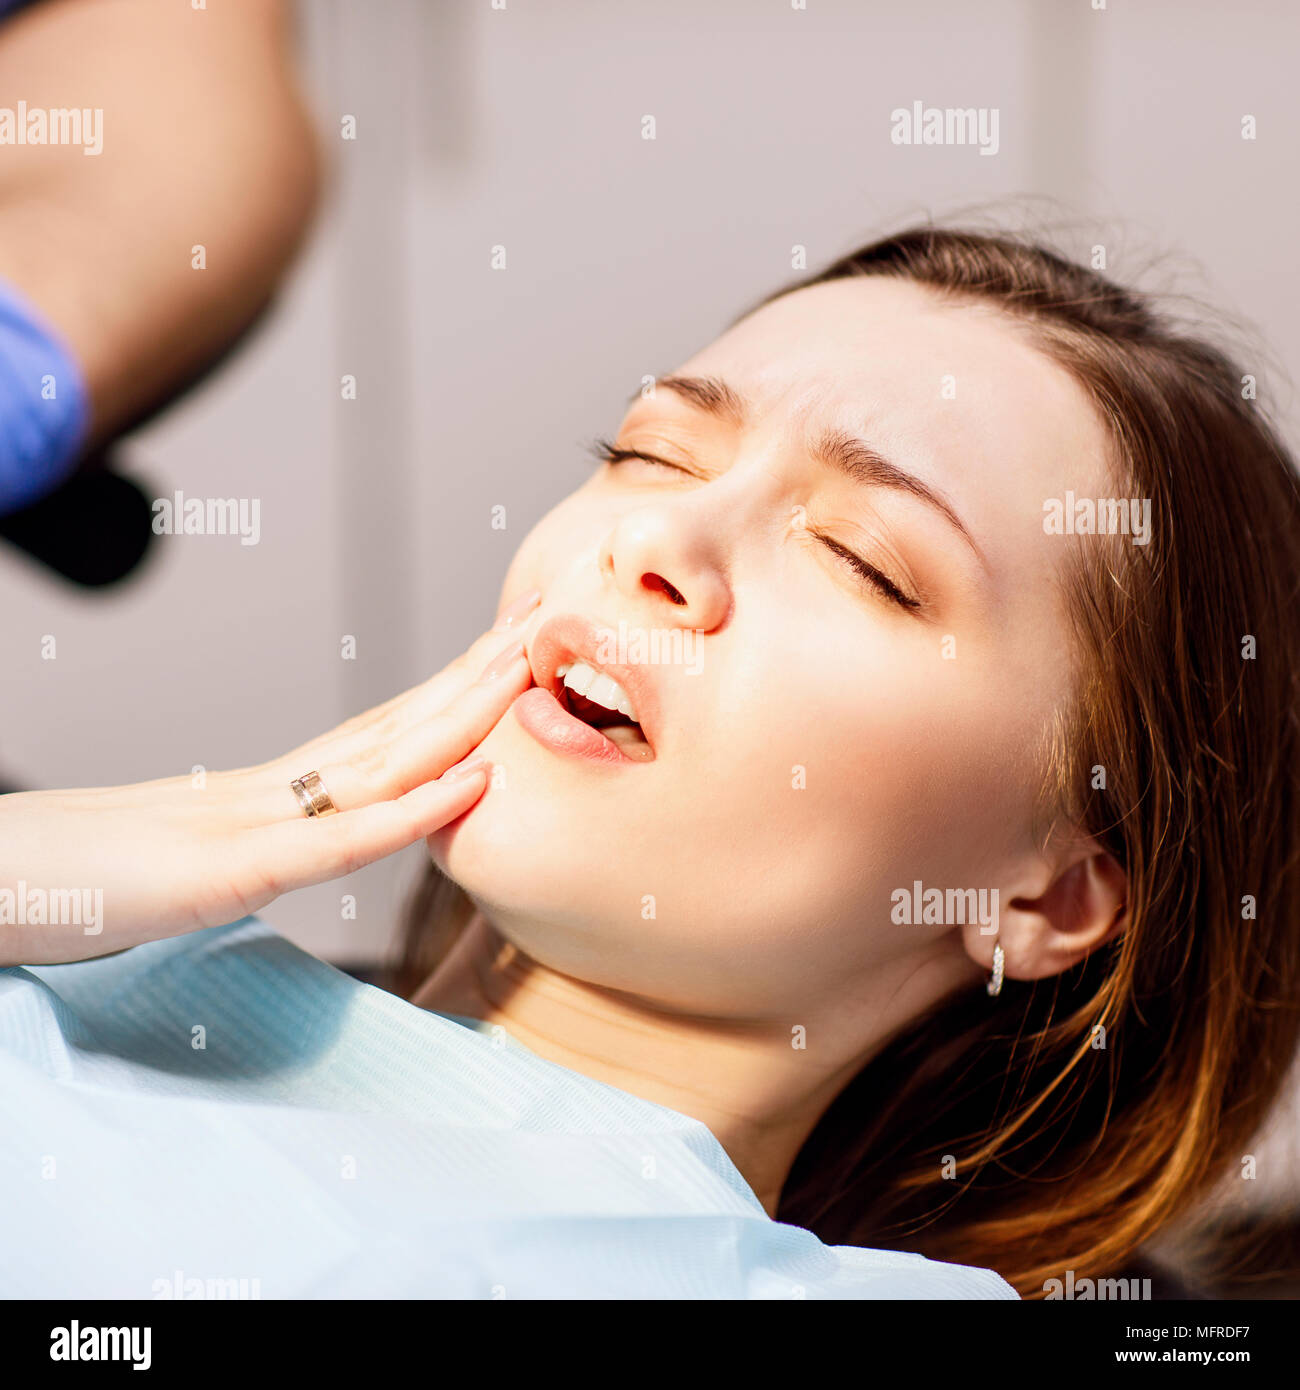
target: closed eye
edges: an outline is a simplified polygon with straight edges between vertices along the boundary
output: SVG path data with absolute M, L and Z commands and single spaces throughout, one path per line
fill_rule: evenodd
M 840 558 L 866 584 L 880 594 L 910 612 L 919 611 L 923 606 L 920 601 L 907 594 L 885 574 L 853 551 L 813 527 L 807 530 Z
M 921 602 L 905 592 L 885 574 L 860 556 L 837 541 L 813 527 L 808 527 L 808 532 L 821 542 L 850 568 L 859 580 L 877 593 L 909 612 L 919 611 L 923 606 Z M 644 451 L 620 448 L 607 438 L 599 437 L 590 446 L 593 456 L 599 461 L 613 466 L 628 460 L 638 460 L 664 467 L 691 477 L 699 476 L 683 466 Z
M 604 438 L 597 438 L 590 446 L 592 454 L 598 461 L 613 465 L 629 460 L 640 460 L 667 468 L 692 477 L 698 476 L 681 465 L 640 450 L 630 450 L 617 447 L 614 443 Z

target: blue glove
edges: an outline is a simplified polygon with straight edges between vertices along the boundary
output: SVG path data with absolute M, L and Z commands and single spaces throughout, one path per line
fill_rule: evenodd
M 0 281 L 0 515 L 23 508 L 55 489 L 74 469 L 87 435 L 89 424 L 89 401 L 81 370 L 36 309 L 11 288 Z

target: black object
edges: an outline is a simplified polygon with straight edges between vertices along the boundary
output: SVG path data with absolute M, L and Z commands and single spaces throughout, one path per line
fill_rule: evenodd
M 139 484 L 119 473 L 102 459 L 89 461 L 58 488 L 25 508 L 0 517 L 0 536 L 76 585 L 98 589 L 121 581 L 139 566 L 153 539 L 151 500 Z
M 85 457 L 66 483 L 28 507 L 0 517 L 0 536 L 71 582 L 87 588 L 101 588 L 122 581 L 139 565 L 153 540 L 151 495 L 115 468 L 117 443 L 166 411 L 209 379 L 255 336 L 268 320 L 275 296 L 268 295 L 226 343 L 161 391 L 116 428 L 113 438 Z

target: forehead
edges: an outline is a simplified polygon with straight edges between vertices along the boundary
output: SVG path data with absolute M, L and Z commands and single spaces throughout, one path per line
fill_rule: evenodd
M 861 435 L 952 496 L 974 530 L 1005 525 L 1008 510 L 1041 522 L 1043 501 L 1071 487 L 1078 495 L 1098 496 L 1109 471 L 1106 431 L 1080 383 L 1030 341 L 1027 330 L 991 305 L 947 301 L 921 285 L 884 277 L 861 277 L 807 288 L 786 295 L 752 313 L 679 368 L 679 373 L 719 376 L 753 402 L 752 429 L 791 442 L 814 430 L 833 425 Z

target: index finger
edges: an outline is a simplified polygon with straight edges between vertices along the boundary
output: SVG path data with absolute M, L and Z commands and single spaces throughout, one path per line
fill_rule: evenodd
M 533 590 L 504 607 L 493 627 L 479 636 L 463 653 L 429 679 L 360 714 L 287 755 L 294 764 L 316 758 L 346 759 L 361 747 L 393 741 L 448 707 L 454 699 L 468 689 L 495 657 L 523 638 L 536 616 L 542 592 Z

